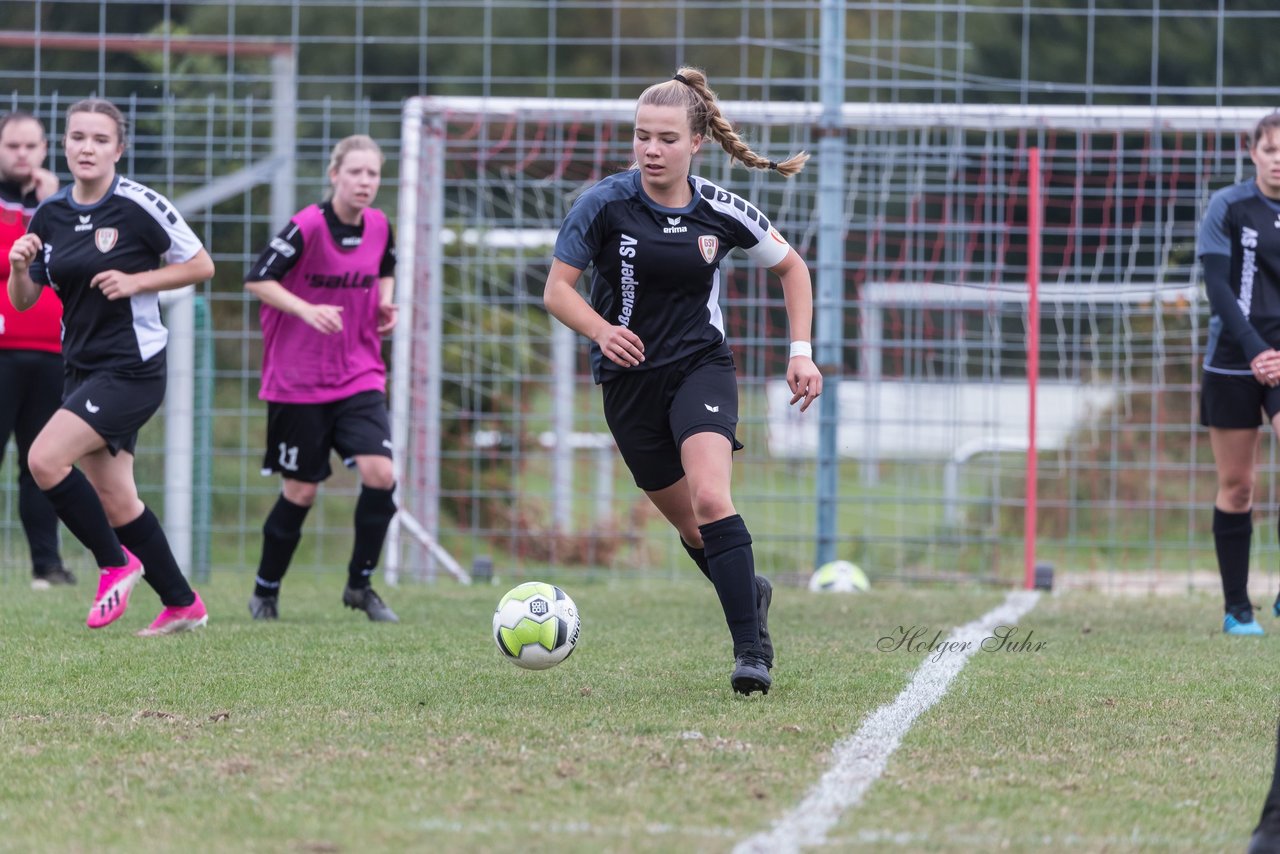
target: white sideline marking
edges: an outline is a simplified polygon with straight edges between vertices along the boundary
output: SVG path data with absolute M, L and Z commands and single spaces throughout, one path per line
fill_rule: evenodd
M 798 852 L 802 847 L 822 845 L 843 812 L 857 805 L 869 788 L 882 773 L 888 760 L 916 719 L 942 698 L 952 681 L 981 643 L 998 626 L 1013 625 L 1037 603 L 1040 594 L 1034 591 L 1016 591 L 1008 594 L 1005 602 L 977 619 L 954 630 L 947 640 L 971 642 L 945 655 L 927 658 L 894 701 L 875 710 L 855 734 L 837 743 L 833 748 L 831 766 L 798 806 L 775 822 L 771 830 L 748 838 L 734 848 L 735 854 L 775 854 L 779 852 Z

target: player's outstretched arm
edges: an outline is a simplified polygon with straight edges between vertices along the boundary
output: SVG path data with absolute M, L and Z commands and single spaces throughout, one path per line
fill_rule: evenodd
M 781 279 L 791 342 L 807 344 L 811 343 L 813 308 L 812 281 L 807 265 L 792 247 L 780 263 L 769 269 Z M 801 412 L 805 411 L 821 393 L 823 380 L 820 370 L 813 361 L 811 354 L 793 352 L 788 361 L 786 380 L 793 396 L 790 402 L 793 406 L 799 401 Z
M 576 284 L 583 271 L 555 258 L 549 272 L 544 291 L 544 304 L 550 313 L 568 327 L 595 342 L 607 358 L 624 367 L 632 367 L 644 361 L 644 344 L 636 334 L 626 327 L 609 324 L 576 290 Z
M 29 272 L 30 265 L 34 262 L 43 245 L 39 237 L 33 233 L 27 233 L 18 238 L 10 248 L 9 253 L 10 271 L 7 286 L 8 299 L 17 311 L 25 311 L 35 304 L 40 295 L 41 286 L 33 281 Z
M 97 288 L 110 300 L 132 297 L 137 294 L 170 290 L 203 281 L 212 277 L 215 271 L 214 263 L 206 250 L 202 249 L 185 262 L 172 263 L 153 270 L 132 274 L 123 273 L 117 270 L 107 270 L 99 273 L 90 281 L 90 287 Z
M 311 303 L 294 294 L 276 280 L 258 280 L 245 282 L 245 288 L 268 305 L 282 312 L 299 318 L 313 329 L 323 334 L 332 334 L 343 331 L 342 306 Z
M 389 335 L 396 326 L 398 315 L 398 307 L 395 303 L 395 277 L 387 276 L 379 279 L 379 297 L 377 333 L 381 336 Z

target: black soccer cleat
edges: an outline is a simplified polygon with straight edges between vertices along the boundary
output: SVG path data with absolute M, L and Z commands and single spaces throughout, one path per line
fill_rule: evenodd
M 38 590 L 47 589 L 53 586 L 67 586 L 76 584 L 76 578 L 70 570 L 60 565 L 35 568 L 33 572 L 31 587 Z
M 278 597 L 273 596 L 260 597 L 256 595 L 251 595 L 248 605 L 249 611 L 254 620 L 278 620 Z
M 757 690 L 767 695 L 772 683 L 768 668 L 760 655 L 753 652 L 745 652 L 736 658 L 734 671 L 731 676 L 731 684 L 734 692 L 748 696 Z
M 356 589 L 346 586 L 343 593 L 343 602 L 347 607 L 365 612 L 370 620 L 376 622 L 382 622 L 399 623 L 398 617 L 371 587 Z
M 1280 854 L 1280 830 L 1273 828 L 1264 828 L 1260 826 L 1252 835 L 1246 854 Z
M 759 635 L 764 666 L 771 671 L 774 663 L 774 649 L 767 626 L 767 619 L 772 596 L 772 586 L 768 579 L 761 575 L 756 575 L 755 580 L 757 595 L 757 605 L 759 628 Z

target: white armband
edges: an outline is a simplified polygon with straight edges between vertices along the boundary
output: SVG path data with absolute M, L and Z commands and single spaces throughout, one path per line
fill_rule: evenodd
M 793 358 L 799 356 L 803 356 L 812 358 L 812 347 L 810 342 L 806 341 L 792 341 L 790 344 L 790 351 L 789 358 Z

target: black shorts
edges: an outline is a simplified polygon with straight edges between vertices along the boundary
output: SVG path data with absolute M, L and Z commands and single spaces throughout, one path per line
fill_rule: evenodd
M 331 475 L 330 452 L 335 449 L 348 467 L 354 466 L 354 457 L 363 455 L 392 457 L 392 445 L 386 397 L 381 391 L 365 391 L 341 400 L 320 404 L 303 404 L 268 402 L 267 448 L 263 462 L 263 474 L 278 473 L 289 479 L 312 483 L 324 481 Z
M 1270 388 L 1261 384 L 1251 375 L 1232 375 L 1204 371 L 1200 400 L 1200 418 L 1202 426 L 1226 429 L 1245 429 L 1256 428 L 1265 423 L 1269 423 L 1280 410 L 1280 387 Z M 1264 410 L 1266 414 L 1265 422 L 1263 416 Z
M 605 417 L 625 463 L 631 472 L 637 486 L 649 492 L 663 489 L 679 481 L 685 474 L 680 457 L 680 445 L 694 433 L 715 432 L 727 437 L 735 450 L 743 448 L 734 435 L 738 419 L 738 398 L 734 360 L 726 345 L 721 344 L 683 360 L 654 369 L 622 373 L 602 384 Z
M 75 414 L 87 423 L 105 440 L 112 456 L 122 451 L 134 455 L 139 431 L 161 406 L 166 392 L 166 376 L 133 376 L 105 370 L 87 371 L 66 365 L 61 408 Z

